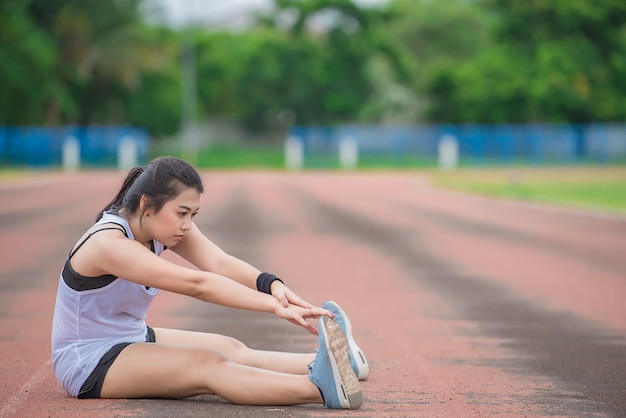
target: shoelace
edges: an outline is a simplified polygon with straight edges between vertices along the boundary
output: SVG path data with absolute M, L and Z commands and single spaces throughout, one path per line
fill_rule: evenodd
M 317 357 L 317 354 L 316 357 L 307 365 L 308 370 L 312 372 L 313 366 Z M 315 350 L 316 355 L 318 351 L 318 349 L 315 349 Z

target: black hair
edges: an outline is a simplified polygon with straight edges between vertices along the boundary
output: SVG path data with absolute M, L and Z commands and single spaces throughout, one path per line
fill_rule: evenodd
M 199 193 L 203 193 L 204 189 L 201 178 L 196 169 L 187 162 L 179 158 L 166 156 L 154 159 L 146 167 L 135 167 L 130 170 L 119 191 L 115 197 L 96 217 L 96 222 L 102 218 L 103 212 L 111 210 L 118 212 L 122 211 L 128 213 L 136 211 L 139 206 L 141 198 L 144 194 L 148 198 L 148 202 L 143 211 L 152 207 L 157 212 L 162 209 L 165 203 L 176 198 L 183 188 L 195 188 Z

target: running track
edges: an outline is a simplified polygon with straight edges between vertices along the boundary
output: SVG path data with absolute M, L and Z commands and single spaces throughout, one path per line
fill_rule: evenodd
M 87 172 L 73 175 L 41 173 L 41 177 L 0 186 L 0 417 L 223 416 L 251 417 L 264 416 L 313 417 L 334 415 L 366 417 L 575 416 L 626 416 L 626 219 L 472 197 L 431 189 L 418 174 L 349 174 L 315 173 L 283 174 L 264 172 L 204 173 L 206 190 L 197 224 L 215 241 L 230 252 L 282 277 L 295 291 L 315 304 L 334 298 L 351 314 L 356 337 L 370 359 L 372 375 L 362 386 L 366 400 L 359 411 L 329 411 L 313 405 L 284 408 L 236 406 L 209 395 L 182 400 L 78 400 L 67 397 L 56 382 L 49 361 L 49 332 L 59 270 L 70 247 L 117 189 L 123 176 L 115 172 Z M 161 292 L 149 316 L 149 324 L 225 333 L 239 338 L 252 347 L 304 351 L 315 349 L 316 339 L 299 328 L 268 315 L 241 312 Z

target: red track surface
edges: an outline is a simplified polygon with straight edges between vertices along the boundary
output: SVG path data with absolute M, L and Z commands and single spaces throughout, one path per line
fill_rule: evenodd
M 433 190 L 416 174 L 342 174 L 206 173 L 202 209 L 197 221 L 202 230 L 228 251 L 282 277 L 302 296 L 317 304 L 334 298 L 351 316 L 358 342 L 370 358 L 372 377 L 362 384 L 366 401 L 359 411 L 329 411 L 313 405 L 284 408 L 235 406 L 209 395 L 182 400 L 78 400 L 67 397 L 54 378 L 50 364 L 49 334 L 58 274 L 68 250 L 120 185 L 122 174 L 110 173 L 46 174 L 44 178 L 0 186 L 0 368 L 0 417 L 212 416 L 463 416 L 626 416 L 626 219 L 472 197 Z M 300 329 L 267 315 L 236 311 L 161 292 L 152 308 L 149 324 L 225 333 L 237 337 L 253 347 L 300 351 L 315 349 L 316 339 Z

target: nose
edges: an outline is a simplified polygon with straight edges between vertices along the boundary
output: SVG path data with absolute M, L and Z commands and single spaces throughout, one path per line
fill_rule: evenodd
M 192 224 L 192 220 L 191 217 L 187 217 L 189 218 L 185 218 L 185 220 L 182 225 L 181 228 L 183 231 L 187 231 L 191 229 Z

